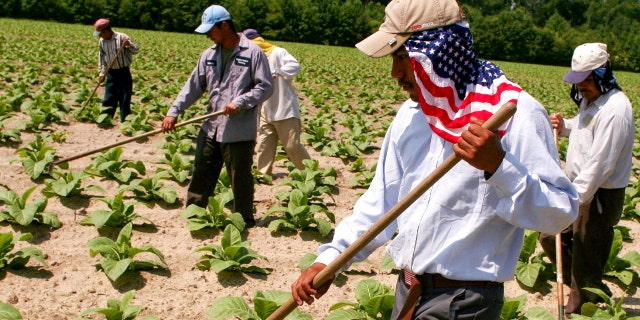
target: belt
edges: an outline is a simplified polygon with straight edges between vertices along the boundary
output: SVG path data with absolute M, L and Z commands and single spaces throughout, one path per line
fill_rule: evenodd
M 418 280 L 423 288 L 431 288 L 435 289 L 440 288 L 447 288 L 470 287 L 485 287 L 489 286 L 493 284 L 498 284 L 497 282 L 487 281 L 476 281 L 454 280 L 446 278 L 439 274 L 428 274 L 417 275 L 407 270 L 403 270 L 404 274 L 404 281 L 406 285 L 410 287 L 414 281 Z
M 428 288 L 432 289 L 441 288 L 480 287 L 486 287 L 491 285 L 500 284 L 499 282 L 485 281 L 470 281 L 454 280 L 446 278 L 439 274 L 427 274 L 417 275 L 412 272 L 407 270 L 403 270 L 404 282 L 409 288 L 404 306 L 402 308 L 398 316 L 398 320 L 411 320 L 413 314 L 417 303 L 422 293 L 422 288 Z

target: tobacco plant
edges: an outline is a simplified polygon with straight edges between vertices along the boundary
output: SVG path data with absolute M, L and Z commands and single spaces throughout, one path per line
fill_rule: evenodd
M 92 175 L 107 178 L 105 179 L 115 180 L 121 183 L 126 183 L 138 177 L 138 175 L 144 176 L 146 172 L 146 168 L 143 162 L 138 160 L 134 162 L 126 161 L 121 160 L 121 156 L 124 150 L 120 147 L 116 147 L 94 157 L 94 163 L 85 168 L 84 172 Z
M 278 204 L 268 210 L 263 217 L 262 220 L 266 219 L 274 213 L 284 213 L 284 215 L 270 222 L 268 227 L 269 231 L 273 233 L 278 231 L 317 230 L 323 237 L 328 235 L 332 229 L 332 223 L 335 223 L 335 215 L 322 206 L 314 204 L 310 204 L 306 195 L 298 189 L 290 191 L 289 200 L 286 207 Z M 325 215 L 328 219 L 317 217 L 315 216 L 320 213 Z
M 554 266 L 543 260 L 544 252 L 541 252 L 534 256 L 538 242 L 539 232 L 528 230 L 526 229 L 523 244 L 516 267 L 516 274 L 515 274 L 517 281 L 526 286 L 532 288 L 538 280 L 547 280 L 553 278 L 552 270 Z
M 221 241 L 221 245 L 211 244 L 197 249 L 193 252 L 207 252 L 207 254 L 201 256 L 200 260 L 196 265 L 199 270 L 212 270 L 217 273 L 227 270 L 237 272 L 250 273 L 269 274 L 271 270 L 252 265 L 247 267 L 245 265 L 256 259 L 268 260 L 264 256 L 260 255 L 248 247 L 252 243 L 248 241 L 242 241 L 241 234 L 235 226 L 230 224 L 225 227 Z
M 360 281 L 357 285 L 355 292 L 357 302 L 343 301 L 333 304 L 330 308 L 331 313 L 324 320 L 342 320 L 361 319 L 365 320 L 372 319 L 391 319 L 391 313 L 393 309 L 394 301 L 394 291 L 389 287 L 376 280 L 371 279 Z
M 368 188 L 375 175 L 377 164 L 378 163 L 374 163 L 371 168 L 367 169 L 363 162 L 363 158 L 359 158 L 351 164 L 350 171 L 355 172 L 355 176 L 349 180 L 349 185 L 354 188 Z
M 138 202 L 124 202 L 123 197 L 124 191 L 120 191 L 113 199 L 109 198 L 98 198 L 96 199 L 103 202 L 108 205 L 108 210 L 100 209 L 95 211 L 90 215 L 82 219 L 79 223 L 82 225 L 94 225 L 99 229 L 105 226 L 112 227 L 122 227 L 130 223 L 140 220 L 153 225 L 153 222 L 148 219 L 141 216 L 134 212 L 134 206 L 142 203 Z
M 54 161 L 55 157 L 55 148 L 47 145 L 46 140 L 39 134 L 35 134 L 35 141 L 29 142 L 26 146 L 22 146 L 14 152 L 19 155 L 19 158 L 15 158 L 10 161 L 10 163 L 16 162 L 20 162 L 28 175 L 34 180 L 38 179 L 47 169 L 48 164 Z
M 283 304 L 292 297 L 291 292 L 279 291 L 275 290 L 262 292 L 257 289 L 254 294 L 253 303 L 253 309 L 240 297 L 227 296 L 218 299 L 208 308 L 207 313 L 208 318 L 214 320 L 239 319 L 247 320 L 262 319 L 266 319 Z M 295 309 L 283 319 L 288 320 L 311 320 L 312 318 L 309 314 L 303 313 L 298 309 Z
M 607 319 L 616 320 L 640 320 L 640 317 L 627 317 L 627 313 L 623 308 L 624 296 L 626 293 L 617 301 L 611 298 L 600 289 L 594 288 L 582 288 L 585 290 L 598 295 L 604 302 L 604 306 L 595 304 L 591 302 L 585 303 L 581 308 L 580 314 L 571 314 L 570 319 L 584 320 L 588 319 L 609 320 Z
M 612 277 L 616 279 L 626 287 L 622 288 L 625 289 L 632 284 L 634 280 L 639 279 L 638 272 L 633 269 L 633 267 L 640 268 L 640 253 L 633 251 L 628 252 L 624 257 L 620 258 L 617 256 L 621 251 L 623 244 L 623 239 L 621 231 L 617 229 L 614 229 L 614 238 L 607 262 L 604 269 L 604 275 L 608 277 Z
M 168 168 L 161 167 L 156 171 L 161 172 L 166 172 L 170 175 L 171 179 L 181 184 L 189 179 L 193 165 L 192 157 L 183 154 L 183 150 L 188 150 L 193 145 L 189 140 L 181 143 L 172 143 L 168 142 L 164 144 L 162 152 L 164 155 L 164 159 L 157 160 L 156 163 L 168 165 Z
M 10 119 L 9 113 L 4 115 L 0 115 L 0 143 L 4 144 L 13 143 L 22 143 L 20 132 L 20 130 L 16 128 L 8 129 L 4 128 L 6 120 Z
M 640 213 L 637 209 L 637 206 L 640 201 L 640 183 L 636 174 L 637 168 L 634 168 L 633 172 L 635 177 L 630 181 L 628 186 L 625 189 L 625 197 L 622 215 L 623 219 L 636 220 L 640 221 Z
M 137 318 L 142 309 L 142 306 L 135 305 L 131 305 L 131 302 L 135 294 L 136 290 L 130 290 L 124 294 L 122 300 L 108 299 L 106 308 L 93 308 L 82 311 L 80 320 L 90 320 L 94 318 L 84 317 L 93 314 L 101 314 L 105 316 L 106 320 L 132 320 Z M 142 320 L 159 320 L 160 318 L 155 315 L 151 315 L 140 318 Z
M 17 242 L 22 241 L 28 241 L 32 239 L 32 233 L 15 234 L 10 232 L 8 233 L 0 233 L 0 271 L 8 267 L 15 270 L 24 268 L 31 258 L 37 261 L 44 266 L 48 266 L 41 250 L 34 247 L 26 247 L 12 252 Z M 1 316 L 0 319 L 4 319 Z
M 93 123 L 105 126 L 114 126 L 115 123 L 112 117 L 103 111 L 109 109 L 106 107 L 104 107 L 99 104 L 89 102 L 81 107 L 73 111 L 72 114 L 78 121 L 82 122 L 86 122 Z
M 70 111 L 70 107 L 65 104 L 63 100 L 63 96 L 58 92 L 45 92 L 38 95 L 32 100 L 24 102 L 21 106 L 21 111 L 30 117 L 31 121 L 22 123 L 25 127 L 27 129 L 34 131 L 40 131 L 47 128 L 52 123 L 56 123 L 64 121 L 67 115 Z
M 501 311 L 500 320 L 512 320 L 510 319 L 521 320 L 535 319 L 538 320 L 552 320 L 556 319 L 549 311 L 541 307 L 534 307 L 530 309 L 523 313 L 524 308 L 527 302 L 527 295 L 523 295 L 510 299 L 505 299 L 503 306 Z
M 48 202 L 46 197 L 39 198 L 31 202 L 27 202 L 28 198 L 36 189 L 37 185 L 27 189 L 20 197 L 12 190 L 5 185 L 0 185 L 6 190 L 0 190 L 0 202 L 4 202 L 6 211 L 0 211 L 0 222 L 5 221 L 9 223 L 25 226 L 29 225 L 34 221 L 41 224 L 48 225 L 53 228 L 59 228 L 61 224 L 56 214 L 54 213 L 45 212 Z
M 120 129 L 123 134 L 127 136 L 134 136 L 143 134 L 149 131 L 153 130 L 153 124 L 149 123 L 149 119 L 146 112 L 143 108 L 138 114 L 130 114 L 127 118 L 125 122 L 120 125 Z
M 189 205 L 181 214 L 180 217 L 188 221 L 188 231 L 195 231 L 207 228 L 212 228 L 225 229 L 227 225 L 234 225 L 238 230 L 242 231 L 245 227 L 245 223 L 241 214 L 236 212 L 228 214 L 225 212 L 225 208 L 228 203 L 233 200 L 233 193 L 229 190 L 208 198 L 209 199 L 206 209 L 193 204 Z
M 294 169 L 284 181 L 281 185 L 291 187 L 291 190 L 280 190 L 276 196 L 281 202 L 289 202 L 291 191 L 298 190 L 304 194 L 309 200 L 322 206 L 326 207 L 321 195 L 326 194 L 332 198 L 332 190 L 336 185 L 336 181 L 337 173 L 333 167 L 321 171 L 319 168 L 319 160 L 306 159 L 302 161 L 304 165 L 304 169 Z
M 170 204 L 176 203 L 177 193 L 173 186 L 166 186 L 160 180 L 168 176 L 168 172 L 158 172 L 152 177 L 148 177 L 141 179 L 134 179 L 127 185 L 120 186 L 119 191 L 131 191 L 136 199 L 144 201 L 151 201 L 160 200 Z
M 123 274 L 127 271 L 163 269 L 164 270 L 168 268 L 164 260 L 164 256 L 159 250 L 154 247 L 149 245 L 141 248 L 132 247 L 131 241 L 132 223 L 127 223 L 120 232 L 115 242 L 107 237 L 98 237 L 89 241 L 87 247 L 90 251 L 90 256 L 93 257 L 99 254 L 104 258 L 100 262 L 96 264 L 96 269 L 104 272 L 110 280 L 115 281 Z M 135 255 L 146 252 L 157 256 L 160 261 L 146 260 L 134 260 Z
M 70 171 L 65 173 L 58 171 L 54 171 L 52 174 L 53 179 L 44 179 L 45 186 L 41 191 L 45 196 L 50 197 L 57 196 L 67 198 L 81 195 L 85 192 L 91 192 L 93 191 L 103 193 L 107 192 L 104 189 L 96 185 L 91 185 L 84 187 L 81 185 L 87 176 L 86 173 Z

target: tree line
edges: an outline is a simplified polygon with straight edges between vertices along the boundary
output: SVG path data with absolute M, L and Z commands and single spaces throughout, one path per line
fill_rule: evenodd
M 568 66 L 574 47 L 585 42 L 603 42 L 608 44 L 614 69 L 640 71 L 640 34 L 634 31 L 640 29 L 640 0 L 458 0 L 468 18 L 475 40 L 475 48 L 481 57 L 486 59 Z M 387 0 L 220 0 L 215 3 L 225 6 L 232 15 L 238 29 L 256 28 L 265 39 L 294 42 L 342 46 L 352 46 L 377 29 L 384 18 L 384 10 Z M 213 2 L 201 0 L 114 0 L 110 1 L 86 0 L 6 0 L 0 6 L 0 16 L 5 17 L 55 21 L 90 25 L 99 17 L 109 18 L 115 27 L 191 33 L 199 23 L 201 13 Z

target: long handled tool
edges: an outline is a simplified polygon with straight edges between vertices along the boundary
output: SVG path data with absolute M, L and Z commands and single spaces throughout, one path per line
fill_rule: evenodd
M 393 207 L 377 222 L 366 232 L 362 235 L 331 263 L 315 276 L 312 284 L 315 289 L 319 288 L 335 274 L 371 241 L 381 232 L 387 227 L 402 213 L 461 160 L 455 153 L 450 156 L 404 198 Z M 507 103 L 500 108 L 491 118 L 484 123 L 483 127 L 493 131 L 496 130 L 515 113 L 516 107 L 514 103 Z M 284 318 L 298 306 L 296 302 L 292 297 L 266 319 L 268 320 L 280 320 Z
M 119 49 L 117 51 L 114 57 L 109 63 L 106 68 L 104 73 L 105 77 L 119 55 L 122 51 L 125 45 L 121 45 Z M 89 97 L 81 107 L 84 108 L 88 103 L 91 99 L 101 84 L 103 80 L 104 79 L 100 79 L 100 80 L 96 85 L 92 91 Z
M 78 154 L 49 163 L 49 174 L 51 175 L 55 166 L 61 163 L 63 163 L 90 155 L 94 153 L 109 149 L 118 146 L 125 144 L 150 136 L 160 133 L 163 129 L 157 129 L 152 131 L 111 144 L 95 149 Z M 182 126 L 189 124 L 207 119 L 216 116 L 221 115 L 224 111 L 219 111 L 217 112 L 211 113 L 182 122 L 175 125 L 176 128 Z
M 563 283 L 563 267 L 562 256 L 561 231 L 556 235 L 555 242 L 556 258 L 557 280 L 558 318 L 559 320 L 563 320 L 564 314 L 564 306 Z M 558 147 L 559 140 L 559 136 L 558 129 L 554 127 L 554 136 L 556 147 Z

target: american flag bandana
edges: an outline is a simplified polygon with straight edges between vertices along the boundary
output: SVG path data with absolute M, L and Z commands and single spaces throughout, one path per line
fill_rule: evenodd
M 433 131 L 444 139 L 453 143 L 457 142 L 461 134 L 469 125 L 472 117 L 486 121 L 503 105 L 508 102 L 516 103 L 522 88 L 508 79 L 496 65 L 488 61 L 480 60 L 472 50 L 473 39 L 467 23 L 463 23 L 415 33 L 405 43 L 405 48 L 411 57 L 419 94 L 419 104 Z M 503 135 L 510 121 L 508 121 L 498 129 L 499 135 Z

